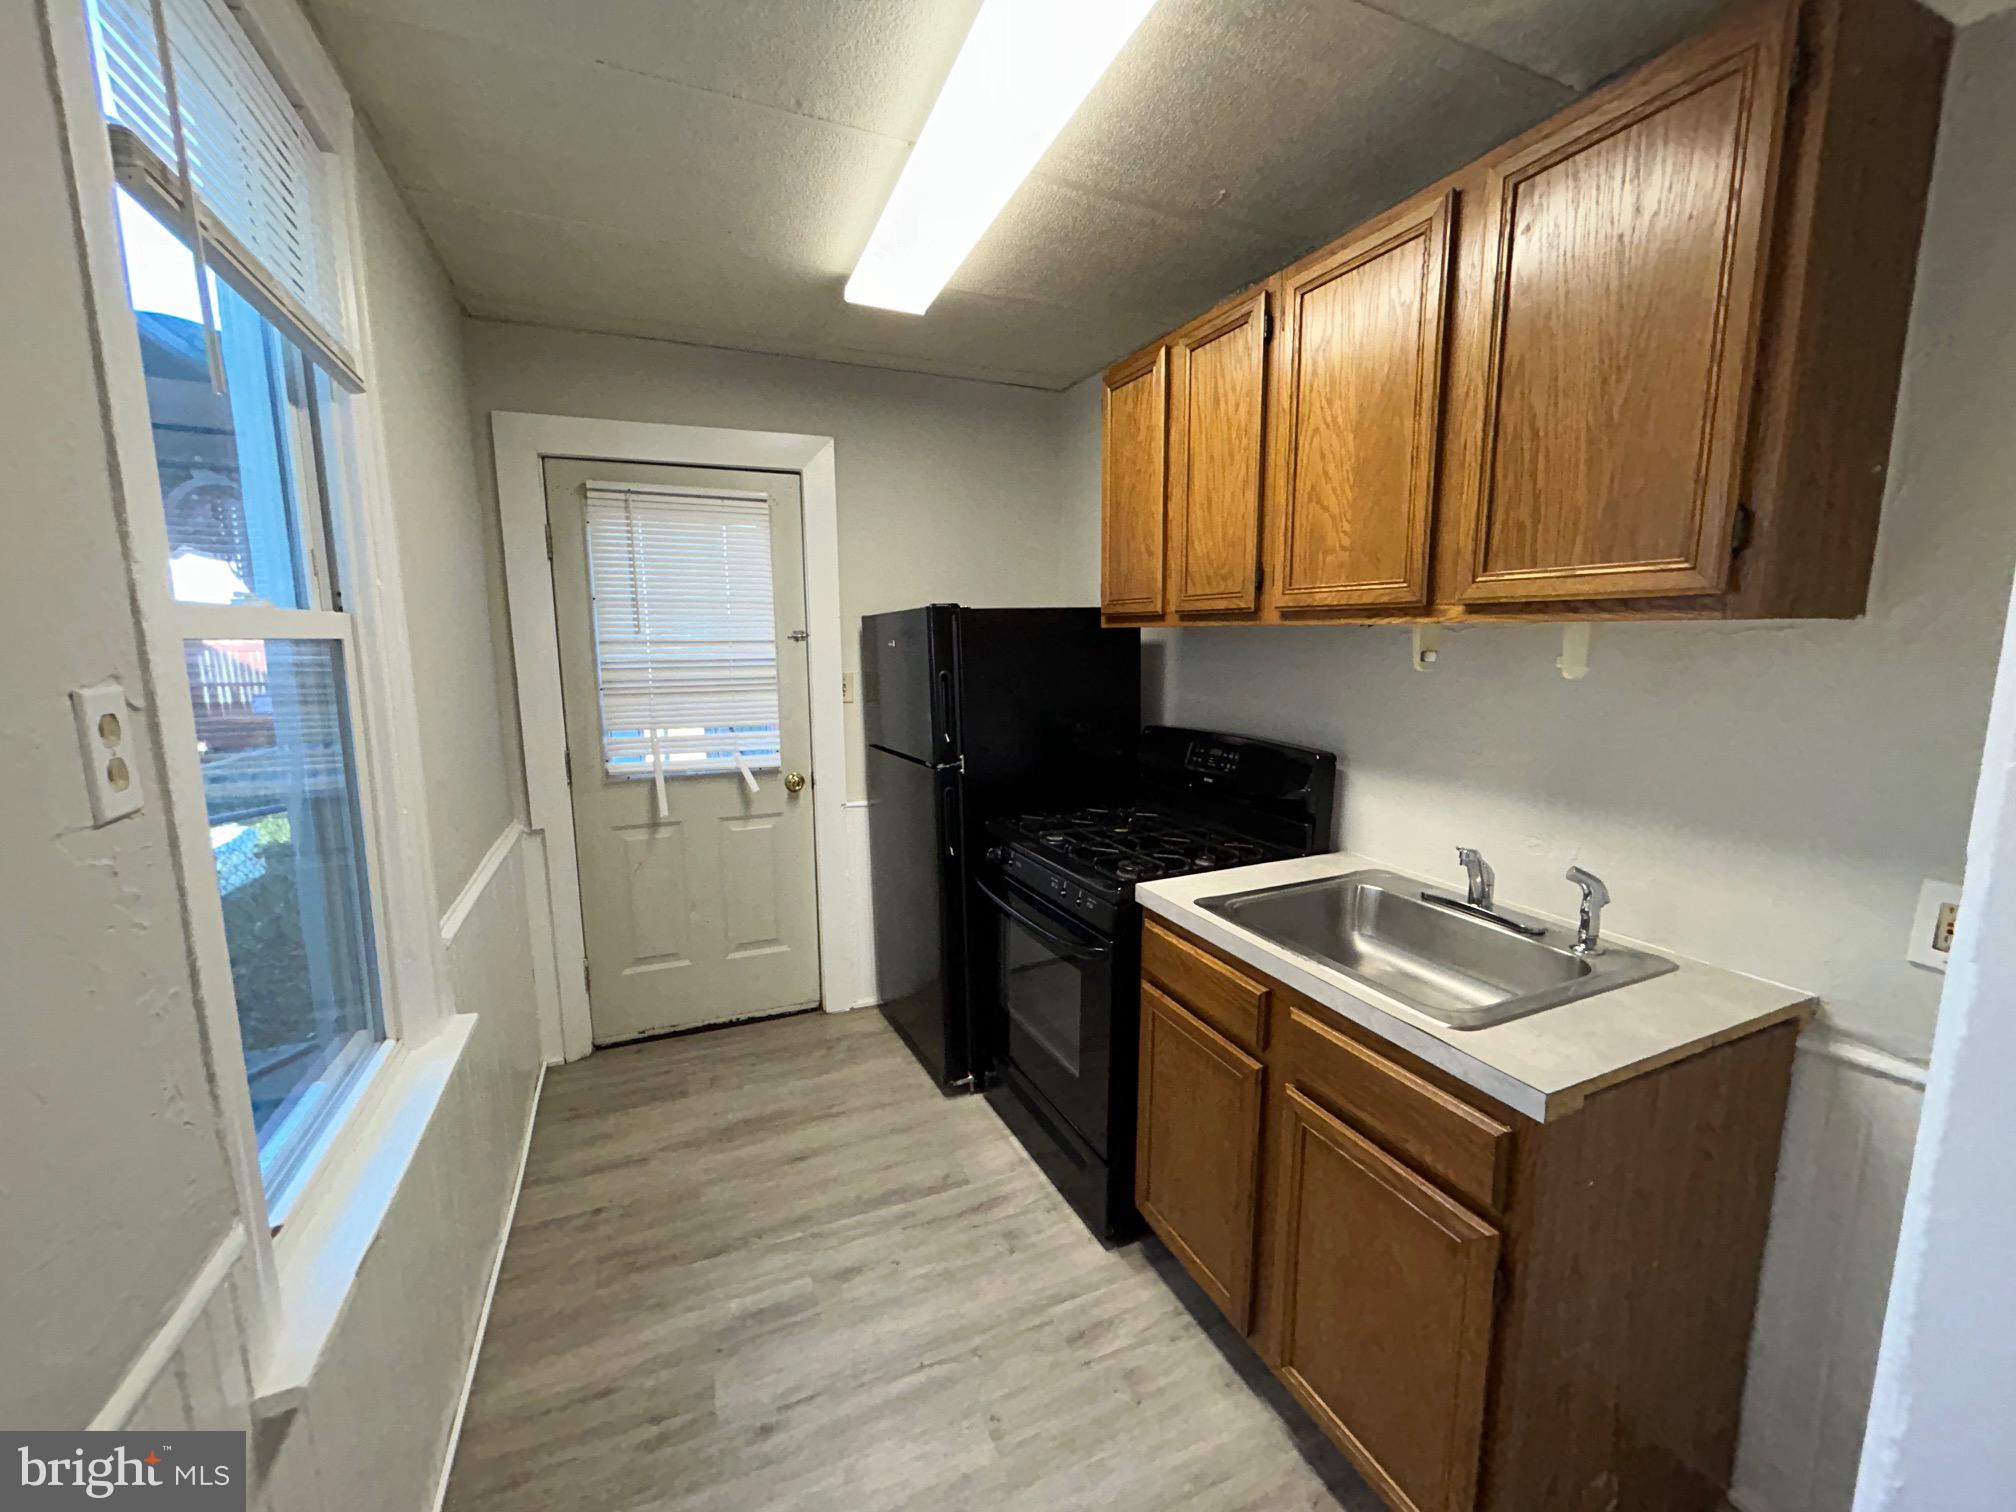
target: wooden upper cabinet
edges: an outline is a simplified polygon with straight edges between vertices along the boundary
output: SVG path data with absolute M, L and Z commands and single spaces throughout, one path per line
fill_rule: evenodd
M 1482 381 L 1483 433 L 1457 588 L 1462 601 L 1544 601 L 1709 594 L 1725 588 L 1745 460 L 1749 406 L 1797 8 L 1775 7 L 1675 52 L 1486 167 L 1480 200 L 1488 325 Z
M 1729 21 L 1609 84 L 1384 214 L 1107 372 L 1102 606 L 1109 622 L 1160 623 L 1625 618 L 1850 618 L 1866 609 L 1952 27 L 1915 0 L 1754 0 Z
M 1158 345 L 1111 368 L 1105 377 L 1102 476 L 1102 610 L 1109 615 L 1128 617 L 1158 616 L 1165 611 L 1164 564 L 1168 348 Z
M 1251 1327 L 1262 1128 L 1263 1066 L 1171 998 L 1145 981 L 1141 987 L 1140 1087 L 1137 1126 L 1136 1202 L 1142 1214 L 1217 1305 L 1242 1333 Z
M 1501 1238 L 1497 1230 L 1391 1157 L 1291 1085 L 1281 1100 L 1278 1155 L 1283 1169 L 1275 1249 L 1281 1315 L 1278 1370 L 1293 1394 L 1352 1458 L 1392 1508 L 1413 1512 L 1470 1512 L 1476 1500 Z
M 1411 204 L 1363 235 L 1314 255 L 1280 275 L 1270 447 L 1271 538 L 1268 600 L 1283 609 L 1422 606 L 1429 596 L 1430 533 L 1435 509 L 1454 194 L 1446 192 Z
M 1250 611 L 1257 607 L 1268 298 L 1264 291 L 1220 308 L 1177 333 L 1169 344 L 1170 434 L 1168 502 L 1171 609 L 1178 614 Z

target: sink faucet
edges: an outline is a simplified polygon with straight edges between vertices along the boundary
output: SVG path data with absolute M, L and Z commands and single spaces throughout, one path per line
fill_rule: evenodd
M 1479 850 L 1468 847 L 1459 847 L 1457 853 L 1468 878 L 1466 901 L 1432 890 L 1425 890 L 1420 895 L 1424 901 L 1471 915 L 1515 933 L 1535 938 L 1545 937 L 1545 925 L 1524 921 L 1495 907 L 1495 873 Z
M 1586 956 L 1600 954 L 1603 948 L 1600 943 L 1600 921 L 1602 909 L 1611 901 L 1609 890 L 1600 878 L 1579 866 L 1570 866 L 1565 878 L 1579 887 L 1581 892 L 1576 939 L 1572 949 L 1576 954 Z
M 1468 880 L 1467 901 L 1471 907 L 1488 910 L 1494 906 L 1495 873 L 1478 849 L 1458 846 L 1457 854 L 1460 863 L 1464 866 Z

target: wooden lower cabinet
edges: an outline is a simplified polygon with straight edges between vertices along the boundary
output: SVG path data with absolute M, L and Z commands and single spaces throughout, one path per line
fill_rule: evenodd
M 1539 1124 L 1188 935 L 1153 921 L 1144 936 L 1137 1203 L 1150 1226 L 1395 1512 L 1718 1512 L 1730 1478 L 1758 1279 L 1799 1022 L 1794 1015 L 1763 1022 L 1732 1040 L 1591 1093 L 1577 1110 Z M 1256 1004 L 1257 1020 L 1227 1012 L 1226 1003 Z
M 1281 1313 L 1277 1369 L 1292 1393 L 1331 1436 L 1346 1448 L 1391 1505 L 1417 1512 L 1462 1512 L 1474 1505 L 1501 1240 L 1501 1233 L 1289 1085 L 1280 1099 L 1278 1151 L 1285 1170 L 1275 1246 Z
M 1146 1220 L 1242 1333 L 1250 1326 L 1259 1173 L 1261 1160 L 1263 1067 L 1254 1059 L 1155 987 L 1144 983 L 1141 994 L 1141 1089 L 1136 1172 L 1137 1205 Z

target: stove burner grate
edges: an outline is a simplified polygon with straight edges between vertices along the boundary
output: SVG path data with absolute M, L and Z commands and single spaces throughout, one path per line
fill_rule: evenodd
M 1034 814 L 1013 823 L 1025 838 L 1105 880 L 1125 884 L 1256 862 L 1274 853 L 1266 846 L 1207 828 L 1165 811 L 1134 805 L 1095 805 L 1059 813 Z

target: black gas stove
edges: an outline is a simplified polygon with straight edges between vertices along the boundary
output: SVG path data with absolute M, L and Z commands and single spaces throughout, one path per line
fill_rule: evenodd
M 1101 1239 L 1115 1243 L 1140 1231 L 1132 1205 L 1139 921 L 1133 890 L 1138 883 L 1306 854 L 1328 847 L 1334 802 L 1335 758 L 1328 753 L 1213 732 L 1152 726 L 1142 733 L 1134 787 L 1116 800 L 995 819 L 987 825 L 989 848 L 973 882 L 979 893 L 975 957 L 992 963 L 994 981 L 974 987 L 991 1046 L 990 1101 Z
M 1034 814 L 990 822 L 988 861 L 1017 881 L 1037 889 L 1048 901 L 1109 930 L 1132 895 L 1133 884 L 1204 871 L 1253 864 L 1297 853 L 1291 849 L 1209 825 L 1163 808 L 1137 804 L 1114 804 L 1053 813 Z

